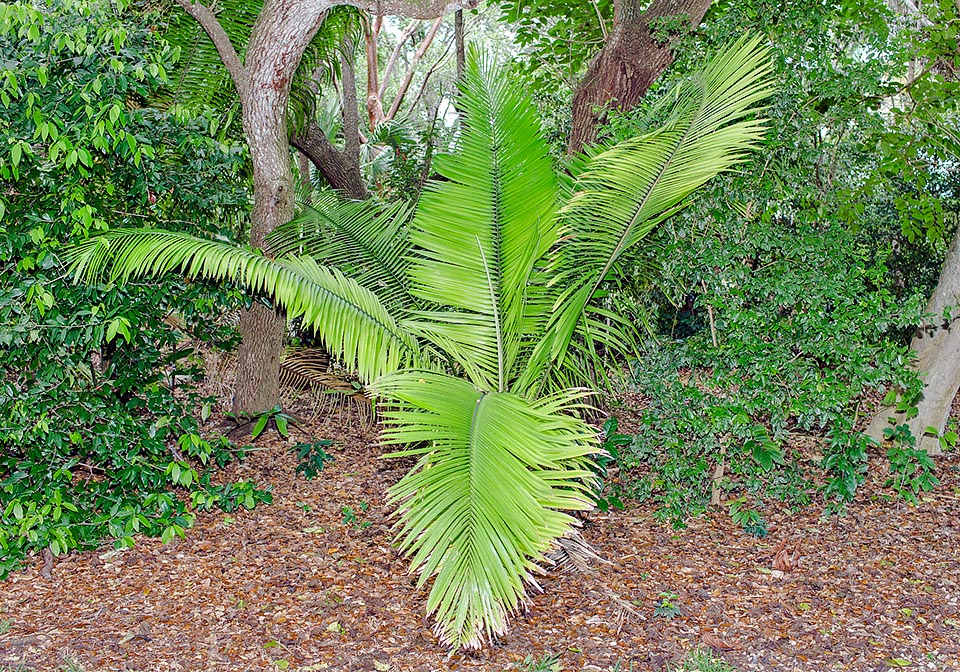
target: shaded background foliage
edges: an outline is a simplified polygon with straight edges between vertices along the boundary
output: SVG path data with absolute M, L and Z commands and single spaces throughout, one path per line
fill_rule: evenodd
M 656 326 L 648 353 L 633 367 L 635 387 L 650 400 L 632 446 L 620 449 L 628 494 L 655 498 L 663 504 L 662 515 L 678 524 L 713 503 L 727 503 L 749 530 L 762 534 L 762 503 L 768 496 L 804 505 L 818 490 L 838 507 L 849 501 L 864 478 L 870 445 L 857 422 L 882 390 L 919 390 L 918 376 L 909 367 L 908 344 L 936 278 L 946 249 L 942 217 L 921 205 L 944 180 L 930 178 L 944 168 L 935 151 L 903 151 L 930 145 L 922 133 L 893 123 L 905 69 L 915 45 L 909 30 L 891 31 L 892 17 L 882 3 L 738 3 L 715 4 L 702 27 L 684 40 L 677 63 L 648 97 L 651 103 L 707 52 L 743 30 L 761 30 L 771 41 L 780 89 L 766 111 L 773 125 L 762 150 L 736 174 L 714 181 L 688 210 L 661 225 L 653 247 L 634 259 L 635 284 L 620 287 L 613 301 L 632 304 Z M 651 126 L 645 106 L 615 119 L 607 131 L 609 138 L 628 137 Z M 809 435 L 819 440 L 802 453 L 790 436 Z

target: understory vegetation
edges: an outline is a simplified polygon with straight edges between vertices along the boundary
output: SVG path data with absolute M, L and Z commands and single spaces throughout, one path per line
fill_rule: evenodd
M 183 119 L 129 102 L 147 100 L 166 81 L 163 72 L 173 64 L 170 48 L 148 28 L 148 16 L 136 23 L 119 20 L 107 4 L 75 4 L 50 13 L 15 4 L 0 8 L 0 49 L 20 64 L 2 80 L 4 155 L 1 171 L 4 187 L 0 225 L 0 340 L 3 376 L 0 380 L 0 576 L 5 577 L 29 552 L 47 548 L 54 556 L 77 549 L 97 548 L 105 537 L 122 546 L 133 544 L 136 533 L 169 538 L 183 534 L 194 519 L 189 499 L 176 491 L 193 493 L 207 506 L 224 501 L 209 479 L 210 471 L 243 454 L 239 447 L 201 430 L 202 409 L 212 404 L 195 386 L 204 375 L 197 345 L 228 347 L 236 338 L 229 328 L 212 327 L 218 315 L 239 303 L 230 291 L 172 278 L 149 284 L 76 286 L 66 276 L 59 256 L 64 246 L 121 222 L 207 230 L 246 211 L 243 154 L 212 139 L 201 119 Z
M 872 462 L 883 462 L 889 499 L 915 504 L 938 484 L 936 453 L 957 450 L 957 418 L 917 433 L 893 421 L 882 444 L 864 432 L 880 406 L 896 408 L 905 422 L 916 416 L 931 374 L 917 358 L 917 337 L 951 333 L 957 302 L 931 315 L 931 295 L 958 282 L 950 251 L 960 236 L 960 135 L 957 131 L 960 5 L 950 0 L 904 10 L 879 2 L 709 2 L 698 26 L 677 17 L 652 17 L 646 49 L 671 53 L 636 105 L 603 104 L 593 112 L 597 142 L 568 155 L 573 108 L 614 35 L 614 3 L 504 2 L 465 12 L 475 44 L 447 24 L 375 18 L 347 5 L 320 16 L 300 55 L 282 52 L 270 90 L 250 98 L 261 54 L 296 43 L 272 44 L 257 16 L 278 4 L 230 0 L 208 17 L 191 4 L 127 0 L 45 0 L 0 4 L 0 581 L 39 555 L 48 565 L 65 552 L 134 545 L 137 536 L 184 537 L 200 511 L 271 504 L 270 489 L 253 481 L 221 482 L 218 472 L 266 432 L 288 435 L 295 422 L 279 402 L 280 371 L 340 397 L 372 396 L 384 443 L 415 465 L 389 492 L 398 514 L 397 544 L 430 592 L 426 605 L 445 644 L 470 648 L 499 636 L 527 597 L 543 561 L 595 506 L 606 512 L 653 500 L 661 522 L 680 528 L 712 507 L 724 509 L 746 534 L 765 537 L 770 510 L 821 504 L 841 516 L 853 502 Z M 244 345 L 234 378 L 272 381 L 274 400 L 256 412 L 225 417 L 222 378 L 212 380 L 208 361 Z M 304 479 L 322 479 L 331 441 L 305 436 L 289 453 Z M 693 652 L 680 669 L 727 669 L 704 652 Z M 276 93 L 278 114 L 253 116 L 252 107 Z M 362 513 L 343 503 L 344 524 L 363 529 Z M 551 669 L 556 660 L 530 658 L 522 669 Z M 210 21 L 230 46 L 213 48 Z M 296 364 L 283 344 L 311 352 Z

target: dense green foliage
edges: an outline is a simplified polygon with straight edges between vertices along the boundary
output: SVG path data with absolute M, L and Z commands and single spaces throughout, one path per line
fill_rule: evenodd
M 48 548 L 55 554 L 97 544 L 104 537 L 114 537 L 120 545 L 132 544 L 135 532 L 172 537 L 193 521 L 186 502 L 171 486 L 193 489 L 206 506 L 231 499 L 209 486 L 209 474 L 199 473 L 237 455 L 227 441 L 204 439 L 194 415 L 205 403 L 192 383 L 200 372 L 192 344 L 231 336 L 210 327 L 209 320 L 226 306 L 224 291 L 174 279 L 142 285 L 74 287 L 65 276 L 59 254 L 64 245 L 115 225 L 146 224 L 212 230 L 214 222 L 235 219 L 248 208 L 242 176 L 244 156 L 212 140 L 202 125 L 138 106 L 159 89 L 175 55 L 149 28 L 149 17 L 138 17 L 109 2 L 20 3 L 0 5 L 0 50 L 5 56 L 0 88 L 0 373 L 0 576 L 5 575 L 29 550 Z M 162 321 L 175 312 L 188 327 L 177 333 Z
M 32 552 L 94 547 L 106 537 L 125 547 L 138 535 L 181 536 L 197 510 L 251 508 L 271 497 L 250 482 L 214 485 L 214 469 L 243 452 L 201 431 L 213 401 L 200 396 L 198 346 L 232 342 L 215 319 L 245 297 L 280 305 L 379 397 L 384 441 L 418 462 L 390 492 L 398 511 L 399 545 L 432 589 L 427 603 L 446 642 L 470 647 L 504 630 L 551 545 L 576 522 L 569 511 L 621 508 L 623 495 L 654 499 L 675 525 L 719 502 L 749 534 L 767 534 L 763 510 L 770 497 L 804 505 L 819 493 L 837 510 L 849 503 L 864 480 L 870 454 L 887 458 L 892 492 L 911 501 L 936 485 L 935 464 L 903 427 L 890 427 L 886 453 L 859 432 L 862 417 L 883 394 L 908 406 L 921 388 L 906 348 L 958 220 L 958 7 L 956 0 L 933 2 L 919 14 L 897 16 L 881 1 L 715 2 L 702 27 L 681 38 L 677 61 L 637 110 L 611 115 L 601 144 L 572 161 L 562 159 L 572 89 L 611 28 L 612 1 L 511 0 L 500 4 L 501 18 L 515 26 L 519 52 L 508 74 L 474 58 L 463 77 L 457 120 L 439 99 L 430 118 L 383 124 L 365 138 L 363 158 L 375 199 L 347 203 L 315 186 L 302 216 L 271 234 L 267 253 L 234 244 L 249 211 L 247 153 L 223 142 L 240 135 L 237 98 L 212 45 L 194 20 L 173 6 L 131 10 L 123 0 L 41 0 L 0 5 L 0 544 L 0 578 Z M 343 56 L 362 42 L 358 9 L 330 11 L 294 76 L 288 121 L 291 134 L 316 121 L 331 139 L 344 136 L 333 81 Z M 598 433 L 585 399 L 621 373 L 647 403 L 636 436 L 621 435 L 613 418 Z M 219 2 L 219 18 L 242 52 L 262 4 L 259 0 Z M 324 441 L 293 446 L 298 474 L 315 479 L 330 458 Z M 286 437 L 288 416 L 280 406 L 248 420 L 254 439 L 272 425 Z M 654 615 L 670 619 L 681 612 L 666 591 Z M 753 104 L 768 98 L 770 70 L 779 85 L 759 121 Z M 762 35 L 770 51 L 746 39 L 728 51 L 720 47 L 746 33 Z M 360 530 L 370 524 L 344 505 L 344 522 Z M 70 283 L 65 248 L 88 286 Z M 546 131 L 525 89 L 549 115 Z M 602 481 L 618 465 L 618 490 Z
M 871 442 L 858 432 L 857 422 L 880 389 L 918 390 L 919 380 L 908 364 L 907 344 L 937 274 L 944 250 L 941 196 L 929 187 L 941 166 L 924 133 L 897 123 L 895 94 L 912 46 L 910 33 L 891 31 L 884 6 L 796 3 L 777 9 L 746 1 L 716 8 L 699 34 L 690 38 L 671 77 L 681 77 L 710 45 L 758 24 L 772 39 L 779 91 L 767 110 L 772 126 L 762 149 L 741 172 L 714 182 L 685 212 L 661 225 L 652 254 L 634 260 L 635 268 L 655 267 L 657 280 L 651 305 L 650 285 L 635 284 L 614 298 L 622 306 L 631 292 L 638 310 L 653 307 L 658 336 L 634 369 L 637 386 L 651 400 L 633 446 L 621 449 L 622 465 L 636 470 L 627 491 L 662 502 L 662 514 L 676 522 L 704 510 L 713 495 L 750 527 L 763 519 L 754 509 L 767 495 L 806 504 L 815 490 L 810 479 L 820 467 L 827 473 L 821 492 L 837 506 L 849 501 L 864 478 Z M 628 136 L 652 122 L 644 109 L 619 120 L 610 131 L 616 137 Z M 818 438 L 816 444 L 789 441 L 800 434 Z M 916 232 L 941 233 L 928 238 Z

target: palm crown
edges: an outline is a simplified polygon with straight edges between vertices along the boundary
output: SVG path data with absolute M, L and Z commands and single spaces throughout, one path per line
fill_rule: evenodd
M 474 646 L 505 628 L 507 616 L 519 606 L 546 550 L 576 522 L 567 512 L 591 508 L 589 456 L 598 450 L 596 432 L 580 417 L 589 366 L 602 366 L 598 352 L 630 354 L 637 339 L 632 324 L 591 304 L 603 280 L 616 270 L 618 260 L 701 184 L 739 162 L 763 133 L 763 122 L 752 117 L 754 105 L 770 93 L 766 53 L 755 39 L 742 39 L 719 54 L 696 76 L 683 81 L 661 104 L 669 120 L 656 131 L 595 153 L 565 182 L 555 174 L 532 102 L 500 71 L 475 54 L 466 69 L 460 106 L 464 121 L 457 152 L 438 159 L 435 171 L 444 179 L 428 185 L 411 220 L 408 207 L 345 202 L 327 196 L 270 238 L 275 259 L 232 244 L 157 230 L 112 230 L 74 248 L 71 259 L 76 277 L 92 279 L 108 270 L 113 280 L 180 270 L 190 275 L 233 280 L 265 295 L 313 328 L 330 350 L 357 373 L 384 404 L 382 441 L 420 459 L 390 493 L 399 511 L 399 541 L 424 583 L 433 578 L 427 609 L 436 613 L 440 634 L 454 646 Z

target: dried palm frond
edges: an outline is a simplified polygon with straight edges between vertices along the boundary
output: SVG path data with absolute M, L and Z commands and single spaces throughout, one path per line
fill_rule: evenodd
M 553 548 L 546 553 L 544 557 L 549 564 L 563 571 L 584 574 L 595 573 L 594 564 L 599 563 L 611 564 L 595 552 L 583 537 L 579 530 L 571 529 L 567 533 L 555 540 Z
M 335 412 L 356 410 L 364 423 L 372 421 L 373 415 L 371 402 L 359 384 L 331 370 L 331 358 L 329 353 L 322 348 L 291 347 L 286 349 L 280 364 L 280 386 L 297 392 L 308 391 L 312 394 L 312 409 L 314 418 Z

